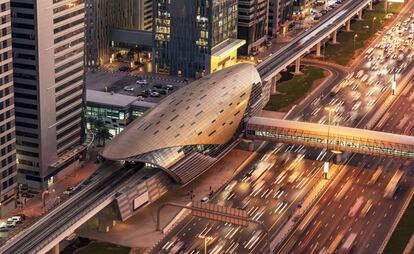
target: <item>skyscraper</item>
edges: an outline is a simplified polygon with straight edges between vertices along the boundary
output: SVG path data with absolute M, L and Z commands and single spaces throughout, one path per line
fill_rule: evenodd
M 155 0 L 153 6 L 154 28 L 154 43 L 153 64 L 155 72 L 160 72 L 189 77 L 200 77 L 236 63 L 237 59 L 237 49 L 243 45 L 245 41 L 237 39 L 237 0 Z
M 269 9 L 268 34 L 271 36 L 276 36 L 276 35 L 280 28 L 280 25 L 284 24 L 290 20 L 291 20 L 293 13 L 293 9 L 294 1 L 292 0 L 270 0 L 269 3 Z
M 128 29 L 135 30 L 152 31 L 152 0 L 86 0 L 86 22 L 87 26 L 86 37 L 86 61 L 87 66 L 99 66 L 109 62 L 111 57 L 111 29 Z
M 11 0 L 12 19 L 13 59 L 15 90 L 16 125 L 18 169 L 18 181 L 23 183 L 30 190 L 37 191 L 54 181 L 59 173 L 71 166 L 78 159 L 77 148 L 81 143 L 84 130 L 82 123 L 84 100 L 84 51 L 85 7 L 84 0 Z
M 11 27 L 11 19 L 10 4 L 9 0 L 0 0 L 0 217 L 15 207 L 16 187 L 16 162 L 15 139 L 14 114 L 13 82 L 12 63 L 12 50 Z
M 267 38 L 268 24 L 268 20 L 269 0 L 238 0 L 238 38 L 246 41 L 246 44 L 239 49 L 239 53 L 242 55 L 247 55 L 257 47 L 261 44 L 265 42 Z

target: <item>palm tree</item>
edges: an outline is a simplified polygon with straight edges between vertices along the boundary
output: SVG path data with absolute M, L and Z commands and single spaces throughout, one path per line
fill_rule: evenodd
M 113 136 L 109 131 L 109 129 L 105 126 L 101 127 L 97 130 L 96 136 L 98 140 L 98 144 L 101 144 L 101 141 L 103 141 L 103 144 L 101 145 L 105 146 L 105 144 L 106 140 L 107 140 L 113 137 Z
M 97 141 L 98 145 L 101 145 L 102 140 L 103 142 L 104 145 L 107 138 L 108 139 L 112 138 L 112 134 L 110 134 L 109 130 L 105 125 L 104 121 L 100 119 L 90 118 L 89 117 L 87 121 L 90 123 L 90 128 L 91 130 L 94 134 Z

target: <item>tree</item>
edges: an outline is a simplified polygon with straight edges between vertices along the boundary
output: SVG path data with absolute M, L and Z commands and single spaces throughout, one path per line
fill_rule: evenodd
M 109 129 L 105 126 L 103 126 L 98 129 L 96 133 L 96 136 L 98 140 L 98 144 L 101 145 L 101 140 L 104 147 L 105 145 L 106 140 L 107 140 L 113 137 L 113 136 L 109 131 Z
M 89 122 L 92 133 L 94 133 L 95 137 L 97 141 L 98 145 L 105 145 L 105 141 L 108 139 L 112 138 L 113 136 L 109 131 L 109 130 L 105 125 L 104 121 L 100 119 L 90 118 L 89 117 L 87 121 Z

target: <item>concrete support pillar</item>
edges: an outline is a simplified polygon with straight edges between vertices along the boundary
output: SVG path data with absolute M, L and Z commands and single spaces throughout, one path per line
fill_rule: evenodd
M 346 27 L 345 31 L 346 29 L 346 32 L 350 32 L 351 30 L 351 20 L 348 20 L 345 25 Z
M 384 0 L 384 12 L 387 13 L 388 13 L 388 0 Z
M 60 252 L 60 244 L 59 243 L 57 244 L 52 248 L 51 253 L 52 254 L 59 254 Z
M 273 95 L 277 94 L 277 83 L 276 76 L 272 77 L 272 78 L 270 82 L 271 82 L 271 92 L 270 90 L 271 95 Z
M 321 57 L 321 42 L 318 42 L 316 45 L 316 57 Z
M 363 11 L 361 10 L 359 11 L 357 17 L 358 15 L 358 20 L 362 20 Z
M 373 9 L 373 1 L 370 1 L 368 7 L 368 8 L 371 12 Z
M 254 151 L 254 142 L 252 141 L 248 143 L 248 150 L 250 151 Z
M 335 158 L 335 162 L 336 164 L 340 164 L 342 160 L 342 153 L 336 153 Z
M 332 42 L 333 44 L 337 44 L 337 31 L 334 31 L 332 35 Z
M 300 70 L 301 58 L 302 57 L 298 57 L 296 60 L 295 65 L 295 70 L 294 74 L 297 75 L 301 74 Z

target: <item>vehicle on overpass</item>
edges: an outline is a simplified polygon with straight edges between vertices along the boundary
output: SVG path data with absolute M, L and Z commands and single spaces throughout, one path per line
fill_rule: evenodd
M 394 195 L 400 184 L 402 177 L 404 174 L 404 172 L 400 170 L 397 170 L 393 176 L 390 181 L 387 185 L 385 189 L 384 196 L 384 198 L 391 199 Z
M 365 200 L 363 196 L 361 196 L 357 198 L 355 203 L 354 204 L 350 209 L 348 215 L 350 217 L 354 217 L 356 215 L 363 204 Z
M 346 254 L 350 253 L 353 246 L 354 246 L 356 237 L 357 237 L 357 233 L 350 233 L 344 242 L 341 247 L 337 252 L 339 254 Z
M 335 238 L 331 243 L 329 246 L 329 247 L 326 252 L 326 253 L 331 254 L 333 254 L 336 250 L 340 244 L 344 237 L 345 233 L 346 232 L 341 231 Z

